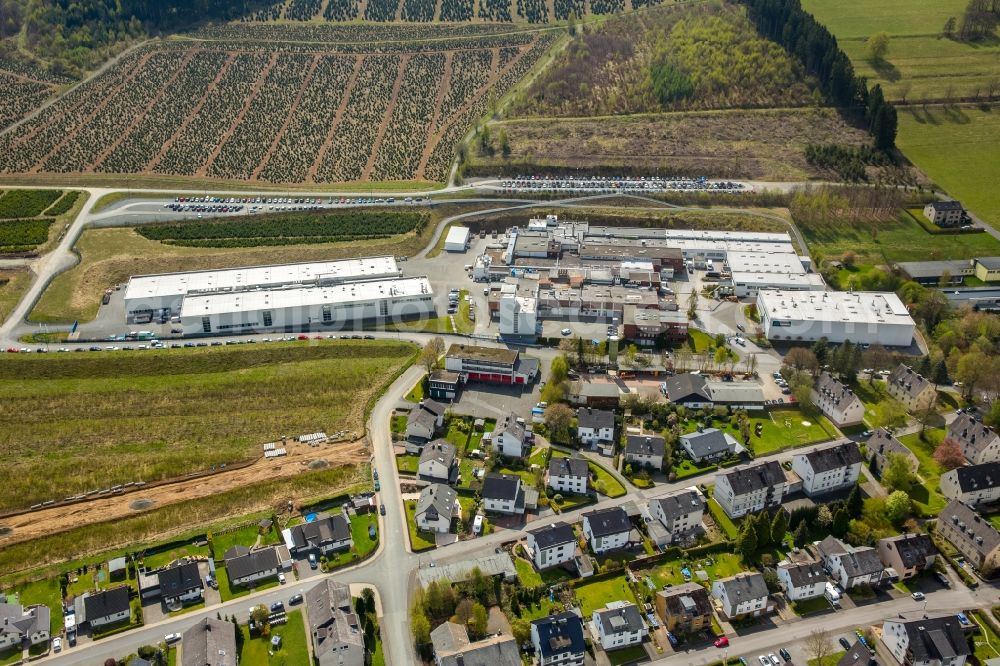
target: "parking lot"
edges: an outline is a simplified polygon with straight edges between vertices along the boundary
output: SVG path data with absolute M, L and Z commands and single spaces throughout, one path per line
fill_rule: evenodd
M 735 181 L 717 180 L 710 180 L 705 177 L 677 177 L 671 178 L 618 176 L 620 177 L 561 178 L 545 176 L 521 176 L 501 181 L 500 186 L 501 190 L 508 193 L 529 192 L 605 194 L 618 193 L 655 193 L 673 191 L 709 191 L 727 193 L 743 193 L 753 191 L 747 184 Z

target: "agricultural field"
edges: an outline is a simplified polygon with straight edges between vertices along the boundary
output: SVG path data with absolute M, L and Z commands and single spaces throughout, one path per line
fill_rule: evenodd
M 23 118 L 71 80 L 54 75 L 25 62 L 8 60 L 0 56 L 0 88 L 5 92 L 0 98 L 0 131 Z
M 324 184 L 357 181 L 400 181 L 441 182 L 447 179 L 458 143 L 472 125 L 533 66 L 556 38 L 549 32 L 459 35 L 430 26 L 402 31 L 414 41 L 402 41 L 392 33 L 357 25 L 348 30 L 333 26 L 309 42 L 297 42 L 282 30 L 255 30 L 272 26 L 232 25 L 217 38 L 176 39 L 137 49 L 113 66 L 57 100 L 42 113 L 0 136 L 0 173 L 48 177 L 68 173 L 99 181 L 113 174 L 132 174 L 144 182 L 197 178 L 200 183 L 263 182 L 277 184 Z
M 52 237 L 53 231 L 62 228 L 64 224 L 54 224 L 58 221 L 66 223 L 78 212 L 77 201 L 82 206 L 81 193 L 77 191 L 43 190 L 27 190 L 11 189 L 0 194 L 0 255 L 17 255 L 44 251 L 46 246 Z
M 511 154 L 505 156 L 499 151 L 475 153 L 465 171 L 466 175 L 511 174 L 544 171 L 586 170 L 618 174 L 625 172 L 638 174 L 707 174 L 722 177 L 783 181 L 804 180 L 828 175 L 806 160 L 804 149 L 808 143 L 838 143 L 860 147 L 870 141 L 866 132 L 851 126 L 832 109 L 759 109 L 664 113 L 576 118 L 515 118 L 489 123 L 493 138 L 505 133 Z
M 324 431 L 362 431 L 366 400 L 413 355 L 410 344 L 339 341 L 312 345 L 283 344 L 217 349 L 147 351 L 137 355 L 17 356 L 0 365 L 0 399 L 6 406 L 0 418 L 0 447 L 9 475 L 0 493 L 0 510 L 7 510 L 133 481 L 151 482 L 259 457 L 262 444 L 290 433 Z

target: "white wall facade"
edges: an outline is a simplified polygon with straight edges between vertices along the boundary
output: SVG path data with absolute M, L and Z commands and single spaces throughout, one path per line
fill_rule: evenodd
M 793 457 L 792 467 L 794 472 L 802 479 L 803 491 L 808 495 L 821 494 L 834 491 L 838 489 L 853 486 L 859 478 L 861 467 L 860 462 L 847 466 L 818 473 L 814 473 L 807 457 L 801 454 Z
M 548 486 L 557 492 L 575 494 L 586 494 L 588 485 L 588 476 L 580 477 L 567 475 L 561 476 L 549 475 Z
M 779 566 L 777 569 L 777 578 L 784 589 L 787 598 L 792 601 L 796 601 L 814 598 L 824 595 L 826 580 L 820 580 L 795 587 L 793 584 L 787 569 Z

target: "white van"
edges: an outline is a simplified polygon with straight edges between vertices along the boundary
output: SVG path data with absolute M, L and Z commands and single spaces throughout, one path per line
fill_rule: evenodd
M 828 600 L 831 604 L 835 606 L 839 606 L 840 602 L 841 595 L 836 588 L 831 582 L 827 582 L 825 588 L 825 595 Z
M 474 535 L 478 535 L 482 532 L 483 522 L 484 518 L 482 514 L 477 514 L 474 519 L 472 530 Z

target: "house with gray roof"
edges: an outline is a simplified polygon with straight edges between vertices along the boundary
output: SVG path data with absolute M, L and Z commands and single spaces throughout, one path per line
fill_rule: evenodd
M 244 546 L 234 546 L 226 551 L 224 555 L 225 566 L 232 586 L 250 585 L 258 581 L 277 577 L 282 564 L 274 546 L 255 550 L 251 550 Z
M 855 395 L 853 391 L 834 377 L 831 373 L 824 370 L 817 379 L 811 392 L 811 397 L 816 408 L 838 427 L 856 425 L 863 422 L 865 411 L 864 403 Z
M 585 459 L 577 457 L 567 457 L 553 455 L 550 459 L 546 483 L 548 487 L 559 493 L 580 494 L 587 494 L 589 476 L 589 465 Z
M 464 626 L 447 621 L 432 631 L 430 636 L 434 651 L 434 666 L 521 666 L 521 661 L 519 649 L 513 636 L 506 634 L 495 634 L 474 642 L 469 640 L 468 631 Z
M 84 619 L 93 628 L 129 621 L 131 617 L 130 596 L 129 587 L 124 585 L 118 587 L 87 593 L 83 598 Z
M 528 509 L 537 508 L 538 492 L 535 488 L 525 488 L 520 476 L 494 473 L 486 474 L 481 491 L 485 509 L 491 512 L 509 515 L 522 514 Z
M 957 441 L 967 461 L 972 464 L 981 464 L 989 462 L 1000 462 L 1000 436 L 991 428 L 976 420 L 971 414 L 962 413 L 948 426 L 948 437 Z
M 828 579 L 821 563 L 817 560 L 798 561 L 794 562 L 786 560 L 779 563 L 776 569 L 777 578 L 784 590 L 786 598 L 792 601 L 798 601 L 818 597 L 824 594 L 826 583 Z
M 593 446 L 603 442 L 614 442 L 615 414 L 613 410 L 606 410 L 589 407 L 580 407 L 577 411 L 577 436 L 584 445 Z
M 884 666 L 885 662 L 875 655 L 873 655 L 871 649 L 857 640 L 844 654 L 837 663 L 837 666 Z
M 916 472 L 919 465 L 919 461 L 915 454 L 907 447 L 884 428 L 878 428 L 867 441 L 865 447 L 870 460 L 876 473 L 881 476 L 886 467 L 890 454 L 903 456 L 912 472 Z
M 802 491 L 810 497 L 853 487 L 857 482 L 860 475 L 863 459 L 858 445 L 853 441 L 847 439 L 806 452 L 794 455 L 792 461 L 792 469 L 802 480 Z
M 608 603 L 605 609 L 593 610 L 591 625 L 592 635 L 598 640 L 605 651 L 610 651 L 629 647 L 641 643 L 648 635 L 648 629 L 639 609 L 634 603 L 617 601 Z
M 693 534 L 703 530 L 702 520 L 706 502 L 705 497 L 696 486 L 686 488 L 675 491 L 661 497 L 650 500 L 648 504 L 651 516 L 661 524 L 666 531 L 667 539 L 666 543 L 657 545 L 665 545 L 676 540 L 680 537 Z
M 877 548 L 880 557 L 883 563 L 887 568 L 891 568 L 899 579 L 908 579 L 930 569 L 933 565 L 937 552 L 932 540 L 929 535 L 922 533 L 908 533 L 884 538 L 878 541 Z
M 955 200 L 942 200 L 929 202 L 924 206 L 923 213 L 928 220 L 937 225 L 943 227 L 954 227 L 960 225 L 966 220 L 967 214 L 964 208 L 960 202 Z
M 422 444 L 433 439 L 438 429 L 442 427 L 447 406 L 432 399 L 425 399 L 412 409 L 407 416 L 406 437 L 410 442 Z
M 716 428 L 700 428 L 695 432 L 680 435 L 680 444 L 690 458 L 696 463 L 715 462 L 731 457 L 741 450 L 739 443 L 729 434 Z
M 943 615 L 934 617 L 923 617 L 912 619 L 899 619 L 894 617 L 885 621 L 880 639 L 885 649 L 900 666 L 963 666 L 972 654 L 961 624 L 956 615 Z
M 940 490 L 945 497 L 958 500 L 973 506 L 982 503 L 992 503 L 1000 499 L 1000 462 L 990 462 L 976 465 L 967 465 L 953 469 L 941 475 L 940 480 Z
M 744 572 L 734 576 L 714 581 L 712 585 L 712 596 L 715 601 L 720 612 L 725 618 L 730 619 L 747 616 L 759 616 L 768 613 L 771 609 L 767 587 L 763 575 L 756 572 Z
M 694 373 L 682 373 L 666 379 L 661 385 L 661 390 L 671 403 L 683 405 L 689 408 L 697 409 L 713 406 L 712 398 L 706 386 L 707 381 L 704 376 Z
M 881 584 L 885 575 L 885 568 L 877 551 L 870 547 L 855 547 L 837 540 L 829 536 L 823 543 L 829 545 L 820 550 L 824 558 L 824 564 L 829 571 L 832 578 L 839 583 L 842 589 L 847 590 L 862 585 L 877 587 Z
M 0 650 L 6 650 L 12 648 L 20 648 L 24 644 L 31 646 L 43 643 L 50 639 L 50 609 L 45 605 L 40 604 L 24 607 L 16 603 L 0 603 Z
M 456 447 L 444 439 L 437 439 L 424 445 L 421 451 L 418 466 L 418 479 L 441 483 L 453 484 L 458 480 L 459 468 Z
M 531 553 L 533 562 L 537 569 L 541 570 L 569 562 L 574 560 L 577 543 L 576 536 L 572 527 L 564 522 L 558 521 L 527 532 L 527 550 Z
M 495 453 L 511 458 L 522 458 L 530 452 L 530 438 L 525 420 L 511 411 L 498 419 L 495 428 L 492 433 L 492 445 Z
M 770 508 L 780 506 L 788 485 L 784 471 L 777 461 L 771 460 L 733 467 L 717 476 L 713 496 L 729 517 L 736 518 Z
M 582 530 L 588 541 L 594 553 L 599 554 L 626 547 L 630 542 L 630 535 L 632 528 L 631 522 L 625 510 L 621 507 L 611 507 L 588 512 L 583 514 Z
M 895 266 L 911 280 L 923 285 L 936 287 L 940 284 L 943 277 L 947 275 L 949 284 L 954 285 L 963 284 L 964 278 L 974 275 L 974 260 L 968 259 L 898 262 Z
M 319 516 L 311 522 L 303 523 L 290 528 L 291 543 L 290 548 L 293 554 L 299 554 L 311 551 L 317 551 L 322 554 L 326 555 L 333 552 L 350 549 L 354 545 L 349 522 L 342 513 Z
M 657 470 L 662 469 L 665 452 L 665 440 L 657 435 L 649 434 L 631 435 L 627 436 L 624 452 L 624 460 L 634 468 L 641 467 L 650 467 Z
M 160 570 L 157 574 L 159 592 L 167 606 L 194 601 L 203 598 L 203 586 L 197 562 L 189 562 L 177 562 L 172 566 Z
M 306 591 L 304 601 L 306 614 L 313 647 L 313 654 L 320 666 L 364 666 L 365 662 L 364 631 L 358 616 L 353 611 L 350 592 L 348 586 L 327 578 Z
M 932 407 L 937 402 L 937 393 L 935 385 L 905 364 L 899 364 L 890 374 L 886 381 L 886 388 L 889 395 L 897 400 L 911 413 L 919 413 Z
M 200 620 L 190 628 L 183 632 L 181 646 L 181 666 L 237 666 L 239 656 L 236 645 L 235 626 L 232 622 L 207 617 Z
M 416 505 L 414 519 L 418 529 L 435 533 L 448 533 L 451 529 L 452 520 L 462 514 L 455 489 L 443 484 L 430 484 L 422 490 Z
M 986 577 L 991 577 L 1000 567 L 1000 532 L 987 520 L 983 518 L 969 506 L 957 500 L 952 500 L 938 515 L 936 526 L 936 533 L 948 541 L 971 563 Z

